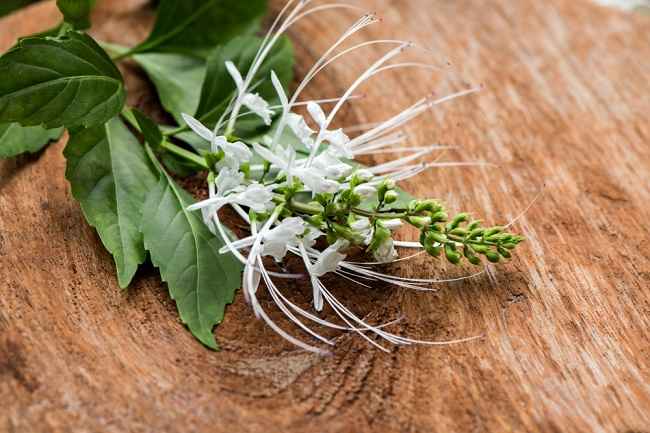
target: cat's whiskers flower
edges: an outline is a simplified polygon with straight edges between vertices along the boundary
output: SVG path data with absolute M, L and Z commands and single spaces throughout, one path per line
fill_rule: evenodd
M 470 341 L 478 337 L 440 342 L 405 338 L 385 329 L 399 320 L 373 326 L 346 307 L 323 282 L 324 275 L 336 275 L 365 287 L 380 283 L 417 291 L 436 291 L 431 285 L 477 277 L 486 271 L 455 278 L 412 278 L 381 272 L 377 266 L 414 259 L 426 253 L 432 256 L 444 255 L 455 265 L 464 257 L 473 264 L 480 264 L 479 253 L 494 262 L 511 256 L 509 252 L 523 239 L 499 227 L 485 228 L 462 213 L 451 219 L 438 201 L 413 199 L 401 202 L 394 182 L 406 180 L 432 168 L 489 165 L 482 162 L 455 162 L 425 161 L 435 152 L 453 148 L 445 145 L 407 145 L 406 125 L 438 105 L 480 90 L 478 86 L 438 98 L 428 95 L 383 121 L 336 129 L 331 128 L 343 106 L 360 96 L 356 94 L 360 87 L 380 73 L 415 68 L 433 71 L 445 69 L 432 64 L 409 61 L 390 63 L 415 44 L 401 40 L 383 39 L 363 42 L 338 50 L 350 37 L 380 20 L 373 14 L 366 14 L 350 26 L 313 65 L 291 95 L 287 95 L 283 85 L 273 70 L 268 78 L 256 76 L 282 34 L 298 21 L 315 13 L 354 6 L 339 4 L 323 5 L 305 9 L 311 0 L 290 0 L 282 10 L 265 36 L 245 76 L 229 61 L 225 65 L 237 89 L 212 131 L 191 116 L 183 117 L 194 132 L 211 143 L 212 154 L 207 156 L 213 172 L 208 178 L 208 198 L 190 206 L 189 210 L 201 210 L 207 225 L 224 240 L 219 253 L 232 255 L 244 265 L 242 281 L 244 295 L 254 314 L 286 340 L 305 350 L 322 354 L 326 351 L 287 332 L 267 314 L 258 298 L 259 289 L 265 287 L 271 299 L 287 320 L 319 344 L 334 345 L 336 340 L 320 334 L 314 326 L 357 333 L 376 348 L 389 351 L 378 339 L 397 345 L 423 344 L 440 345 Z M 384 45 L 390 47 L 357 77 L 341 97 L 297 102 L 303 91 L 328 66 L 364 48 Z M 309 278 L 313 307 L 316 312 L 329 311 L 339 317 L 333 323 L 290 301 L 277 285 L 275 279 L 290 279 Z M 237 120 L 253 113 L 269 126 L 276 116 L 273 132 L 262 138 L 236 141 L 233 137 Z M 224 205 L 230 205 L 249 226 L 250 235 L 233 240 L 219 218 L 218 211 Z M 353 158 L 365 155 L 392 155 L 397 158 L 365 168 L 358 167 Z M 403 225 L 409 225 L 421 231 L 420 241 L 398 241 L 393 234 Z M 281 104 L 272 106 L 255 91 L 269 79 Z M 283 272 L 286 255 L 294 255 L 302 260 L 304 275 Z M 374 259 L 364 262 L 346 260 L 351 246 L 365 249 Z M 401 248 L 416 248 L 421 250 L 400 259 L 397 251 Z M 299 106 L 307 107 L 308 117 L 293 112 Z M 266 269 L 272 259 L 283 273 Z M 329 245 L 321 250 L 315 241 L 326 238 Z M 320 104 L 335 104 L 326 113 Z

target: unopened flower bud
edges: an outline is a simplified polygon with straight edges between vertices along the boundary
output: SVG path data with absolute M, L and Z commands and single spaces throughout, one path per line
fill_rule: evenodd
M 431 223 L 432 222 L 430 217 L 412 216 L 408 218 L 408 222 L 416 227 L 421 228 L 428 227 Z
M 497 252 L 491 251 L 490 251 L 486 253 L 486 256 L 489 261 L 493 263 L 498 263 L 500 260 L 500 256 Z
M 435 213 L 431 217 L 433 222 L 446 222 L 448 219 L 448 214 L 443 211 L 439 211 Z
M 445 254 L 448 261 L 453 264 L 457 264 L 459 263 L 461 259 L 461 255 L 457 252 L 454 245 L 452 244 L 446 244 L 445 247 Z
M 447 230 L 452 230 L 456 228 L 462 223 L 468 220 L 470 216 L 466 213 L 461 213 L 454 217 L 454 218 L 447 226 Z
M 388 190 L 390 191 L 387 191 L 384 197 L 384 202 L 387 204 L 391 204 L 397 201 L 398 197 L 398 193 L 397 192 L 393 190 Z
M 415 212 L 436 212 L 441 211 L 442 207 L 439 202 L 433 199 L 423 200 L 419 201 L 415 208 Z

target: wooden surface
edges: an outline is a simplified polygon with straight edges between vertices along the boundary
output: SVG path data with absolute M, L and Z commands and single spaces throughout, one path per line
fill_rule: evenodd
M 179 324 L 175 308 L 153 269 L 143 269 L 128 293 L 118 290 L 111 259 L 73 201 L 64 174 L 63 143 L 49 147 L 42 155 L 0 162 L 0 432 L 589 432 L 650 433 L 650 18 L 598 7 L 579 0 L 492 0 L 362 0 L 357 3 L 384 16 L 383 23 L 364 33 L 363 38 L 403 37 L 432 48 L 434 62 L 455 64 L 446 74 L 387 74 L 366 88 L 369 97 L 346 112 L 346 122 L 377 121 L 434 89 L 440 95 L 462 87 L 463 80 L 487 85 L 484 92 L 443 106 L 409 130 L 414 140 L 460 145 L 445 159 L 488 160 L 501 164 L 500 169 L 451 169 L 431 172 L 406 186 L 411 192 L 446 199 L 453 209 L 470 209 L 494 223 L 516 216 L 546 183 L 545 194 L 516 227 L 530 239 L 510 264 L 491 269 L 486 276 L 458 284 L 442 285 L 438 293 L 415 293 L 383 287 L 365 291 L 330 281 L 338 296 L 373 321 L 405 315 L 398 332 L 431 340 L 486 334 L 483 340 L 452 347 L 396 349 L 383 355 L 355 337 L 341 336 L 334 356 L 324 359 L 295 349 L 254 318 L 240 294 L 216 334 L 224 349 L 216 354 L 205 349 Z M 105 0 L 95 15 L 97 38 L 131 44 L 145 37 L 153 15 L 139 0 Z M 299 75 L 355 15 L 348 12 L 302 23 L 291 34 L 297 48 Z M 7 49 L 16 37 L 50 26 L 58 19 L 50 2 L 0 21 L 0 48 Z M 309 96 L 329 97 L 339 94 L 361 66 L 349 63 L 329 70 Z M 155 107 L 155 98 L 135 67 L 126 67 L 132 105 Z M 422 258 L 394 270 L 409 275 L 454 275 L 458 272 Z M 304 285 L 285 289 L 306 304 L 310 289 Z M 370 49 L 352 62 L 379 55 Z

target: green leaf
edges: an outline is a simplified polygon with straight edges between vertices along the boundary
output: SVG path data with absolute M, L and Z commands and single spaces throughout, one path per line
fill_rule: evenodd
M 92 38 L 84 34 L 76 32 L 69 32 L 60 38 L 41 37 L 22 39 L 19 44 L 0 58 L 0 123 L 17 122 L 27 126 L 45 124 L 48 129 L 63 126 L 70 128 L 79 126 L 90 127 L 104 123 L 120 112 L 125 99 L 125 92 L 121 75 L 111 60 Z
M 146 142 L 150 144 L 154 148 L 159 147 L 163 140 L 163 136 L 161 131 L 157 124 L 153 120 L 137 109 L 132 109 L 131 111 L 143 135 Z
M 215 46 L 223 43 L 241 34 L 250 33 L 258 29 L 260 20 L 267 10 L 267 0 L 162 0 L 158 10 L 158 15 L 153 30 L 147 39 L 131 51 L 135 53 L 161 51 L 205 55 Z
M 193 335 L 205 345 L 216 350 L 217 344 L 211 331 L 214 326 L 222 321 L 226 305 L 233 301 L 235 291 L 240 287 L 241 264 L 230 254 L 219 254 L 218 250 L 223 246 L 223 242 L 211 233 L 198 214 L 185 210 L 194 201 L 191 196 L 173 181 L 164 171 L 151 151 L 148 147 L 148 154 L 160 172 L 160 179 L 157 187 L 151 191 L 145 204 L 143 231 L 146 248 L 150 252 L 152 261 L 160 270 L 162 279 L 168 283 L 171 297 L 175 300 L 182 322 L 188 326 Z
M 188 55 L 167 53 L 136 54 L 133 59 L 141 65 L 155 86 L 159 96 L 162 106 L 174 117 L 178 124 L 183 124 L 181 113 L 193 114 L 198 106 L 202 85 L 206 72 L 205 61 Z
M 95 0 L 57 0 L 57 6 L 64 16 L 64 21 L 72 25 L 75 29 L 82 30 L 88 29 L 91 25 L 90 20 L 90 13 L 95 3 Z
M 157 178 L 156 173 L 150 165 L 142 146 L 119 118 L 114 118 L 104 125 L 73 132 L 64 152 L 67 161 L 66 178 L 70 181 L 73 195 L 79 202 L 89 224 L 96 228 L 104 245 L 113 256 L 116 263 L 119 283 L 122 288 L 127 288 L 139 265 L 144 262 L 146 255 L 142 234 L 140 230 L 144 203 L 150 190 L 156 186 Z
M 33 3 L 37 0 L 3 0 L 0 4 L 0 16 L 4 16 L 31 3 Z
M 248 72 L 263 40 L 253 37 L 237 37 L 224 46 L 217 47 L 210 56 L 208 60 L 206 77 L 201 92 L 201 97 L 195 117 L 207 124 L 215 124 L 226 108 L 236 90 L 236 86 L 225 66 L 226 61 L 232 61 L 244 77 Z M 293 46 L 288 38 L 284 37 L 278 40 L 257 72 L 253 82 L 264 81 L 261 85 L 255 89 L 262 97 L 274 105 L 278 100 L 270 78 L 271 71 L 275 71 L 278 77 L 285 87 L 290 83 L 293 77 L 293 69 L 294 59 Z M 238 128 L 238 136 L 243 137 L 252 134 L 263 125 L 261 120 L 253 115 L 243 117 L 237 122 Z
M 0 158 L 5 158 L 12 157 L 27 152 L 34 153 L 40 150 L 53 140 L 57 140 L 63 132 L 62 128 L 47 130 L 40 126 L 24 127 L 16 123 L 0 124 Z

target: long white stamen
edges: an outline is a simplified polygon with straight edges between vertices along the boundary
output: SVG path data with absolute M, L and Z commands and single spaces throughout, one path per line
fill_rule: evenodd
M 371 76 L 373 72 L 385 63 L 401 53 L 412 44 L 408 43 L 405 43 L 391 50 L 374 63 L 350 86 L 341 99 L 330 112 L 324 125 L 323 124 L 309 156 L 308 166 L 312 163 L 324 138 L 324 132 L 329 126 L 340 109 L 352 93 Z
M 546 186 L 545 184 L 542 188 L 536 195 L 533 199 L 525 208 L 522 212 L 521 212 L 507 224 L 503 226 L 505 230 L 506 229 L 512 226 L 524 216 L 541 197 L 545 191 L 546 190 Z
M 331 53 L 346 40 L 361 29 L 376 22 L 376 17 L 373 15 L 365 15 L 360 19 L 347 30 L 343 34 L 323 55 L 319 60 L 317 60 L 298 86 L 290 101 L 291 105 L 295 103 L 302 92 L 316 74 L 323 62 L 325 62 Z M 280 119 L 278 128 L 274 137 L 272 147 L 275 149 L 277 142 L 281 136 L 283 131 L 286 126 L 286 115 L 283 115 Z

